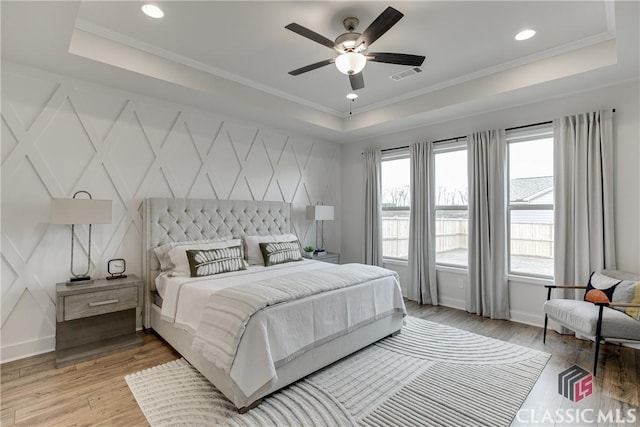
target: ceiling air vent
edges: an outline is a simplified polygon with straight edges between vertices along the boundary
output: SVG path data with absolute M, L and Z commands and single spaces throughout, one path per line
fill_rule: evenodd
M 390 76 L 391 80 L 398 81 L 403 80 L 410 77 L 422 72 L 422 68 L 418 67 L 414 67 L 407 69 Z

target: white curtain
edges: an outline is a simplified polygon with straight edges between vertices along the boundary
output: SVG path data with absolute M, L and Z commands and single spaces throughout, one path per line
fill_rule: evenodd
M 506 198 L 505 184 L 506 178 L 506 139 L 504 130 L 493 130 L 474 133 L 468 136 L 469 204 L 469 263 L 468 267 L 469 283 L 466 294 L 466 308 L 469 312 L 488 317 L 502 319 L 509 319 L 509 303 L 508 284 L 506 276 L 505 226 Z
M 381 195 L 381 150 L 371 150 L 363 153 L 364 161 L 365 182 L 364 203 L 364 263 L 372 265 L 382 266 Z
M 432 210 L 434 201 L 433 192 L 434 172 L 432 152 L 432 143 L 427 142 L 411 144 L 410 148 L 411 176 L 411 200 L 409 246 L 408 262 L 410 271 L 409 284 L 407 292 L 407 298 L 423 304 L 429 304 L 438 305 L 435 264 L 435 219 Z
M 586 284 L 592 271 L 616 268 L 613 195 L 613 110 L 602 110 L 601 111 L 565 117 L 554 121 L 554 214 L 555 226 L 554 249 L 554 278 L 556 284 Z M 564 296 L 582 298 L 584 291 L 574 291 Z

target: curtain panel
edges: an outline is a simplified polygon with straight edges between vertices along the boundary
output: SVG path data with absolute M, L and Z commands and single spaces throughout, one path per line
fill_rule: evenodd
M 410 147 L 410 157 L 411 169 L 410 174 L 411 202 L 408 263 L 409 269 L 409 284 L 407 294 L 407 298 L 423 304 L 429 304 L 438 305 L 435 263 L 435 218 L 433 210 L 434 202 L 434 167 L 431 142 L 414 143 Z
M 494 130 L 474 133 L 468 136 L 469 203 L 468 207 L 469 211 L 468 287 L 466 291 L 466 311 L 487 317 L 505 319 L 509 319 L 509 304 L 508 283 L 506 275 L 506 233 L 506 139 L 504 130 Z
M 554 276 L 556 284 L 586 284 L 592 271 L 599 271 L 603 269 L 616 269 L 613 194 L 613 110 L 600 110 L 600 111 L 569 116 L 554 120 L 554 219 L 555 223 L 554 250 Z M 584 291 L 569 291 L 564 297 L 582 298 Z
M 364 163 L 364 179 L 365 177 L 364 189 L 364 263 L 378 266 L 382 266 L 382 238 L 381 215 L 382 211 L 381 204 L 381 150 L 372 150 L 363 153 Z

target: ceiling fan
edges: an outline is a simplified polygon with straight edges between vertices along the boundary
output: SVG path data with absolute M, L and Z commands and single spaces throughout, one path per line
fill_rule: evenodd
M 362 71 L 368 61 L 413 66 L 421 66 L 425 58 L 424 56 L 396 53 L 368 52 L 369 47 L 401 19 L 404 15 L 392 7 L 388 7 L 361 33 L 355 32 L 359 22 L 358 18 L 351 17 L 344 19 L 343 24 L 348 32 L 340 35 L 333 41 L 307 28 L 295 23 L 288 24 L 285 28 L 300 35 L 334 50 L 339 53 L 337 57 L 311 64 L 289 72 L 290 75 L 296 76 L 330 64 L 335 63 L 339 71 L 349 76 L 350 83 L 353 90 L 364 89 L 364 81 Z

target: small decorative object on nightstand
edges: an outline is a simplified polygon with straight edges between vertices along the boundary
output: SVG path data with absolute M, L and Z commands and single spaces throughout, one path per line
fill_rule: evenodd
M 325 262 L 329 263 L 340 264 L 340 254 L 338 253 L 328 252 L 324 252 L 324 254 L 323 255 L 319 255 L 313 254 L 310 258 L 314 260 Z
M 143 281 L 133 274 L 126 278 L 111 280 L 99 279 L 90 284 L 78 284 L 70 286 L 66 283 L 57 283 L 56 288 L 57 301 L 56 308 L 56 366 L 62 366 L 90 359 L 124 349 L 143 344 L 136 332 L 136 310 L 143 305 Z
M 112 259 L 108 261 L 107 268 L 108 273 L 112 276 L 105 277 L 107 280 L 120 279 L 128 277 L 124 273 L 126 270 L 126 261 L 121 258 L 117 259 Z

